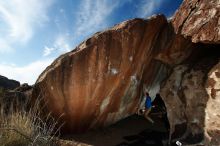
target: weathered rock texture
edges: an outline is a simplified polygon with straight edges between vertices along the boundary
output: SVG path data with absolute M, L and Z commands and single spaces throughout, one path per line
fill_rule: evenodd
M 164 16 L 158 16 L 150 19 L 151 20 L 136 19 L 130 20 L 117 25 L 111 29 L 104 32 L 95 34 L 95 35 L 81 44 L 74 50 L 60 57 L 41 74 L 36 84 L 36 88 L 38 92 L 42 92 L 43 96 L 48 104 L 48 108 L 51 110 L 58 116 L 64 113 L 63 117 L 66 122 L 66 127 L 72 131 L 82 131 L 87 129 L 111 124 L 134 113 L 140 102 L 140 96 L 142 93 L 143 75 L 144 73 L 145 78 L 152 77 L 146 84 L 146 86 L 154 86 L 156 82 L 160 82 L 166 75 L 160 77 L 159 74 L 165 72 L 165 67 L 160 63 L 158 63 L 152 59 L 163 48 L 165 44 L 158 43 L 158 38 L 161 32 L 169 25 Z M 170 38 L 167 34 L 167 42 Z
M 143 19 L 134 19 L 121 23 L 106 31 L 96 34 L 81 44 L 74 50 L 61 56 L 57 59 L 41 74 L 36 83 L 34 89 L 34 96 L 42 96 L 46 104 L 47 110 L 51 111 L 56 118 L 63 114 L 62 120 L 66 122 L 64 129 L 73 133 L 80 132 L 93 128 L 102 127 L 111 124 L 132 114 L 136 111 L 137 107 L 143 104 L 142 94 L 144 90 L 148 90 L 153 97 L 158 92 L 160 92 L 167 108 L 167 112 L 170 125 L 170 138 L 181 138 L 184 143 L 197 143 L 202 141 L 206 135 L 207 142 L 217 143 L 214 137 L 218 137 L 218 130 L 213 130 L 219 128 L 219 121 L 212 125 L 214 119 L 219 119 L 217 112 L 220 108 L 212 105 L 219 102 L 219 80 L 218 65 L 211 69 L 219 60 L 220 56 L 219 45 L 219 10 L 219 1 L 213 1 L 203 0 L 193 1 L 185 0 L 180 8 L 176 13 L 171 23 L 162 15 L 155 16 L 147 20 Z M 215 111 L 216 115 L 211 111 Z
M 205 129 L 207 133 L 206 133 L 208 137 L 208 140 L 211 140 L 210 145 L 219 145 L 220 143 L 220 106 L 219 108 L 220 104 L 220 62 L 215 66 L 214 66 L 210 72 L 209 71 L 208 78 L 206 84 L 206 88 L 208 95 L 208 99 L 209 97 L 207 104 L 206 112 L 205 127 L 206 127 Z
M 168 117 L 170 124 L 170 138 L 174 139 L 177 138 L 181 138 L 182 141 L 187 142 L 192 144 L 201 142 L 204 138 L 204 134 L 206 133 L 206 128 L 210 127 L 208 126 L 205 127 L 205 120 L 207 117 L 206 110 L 213 111 L 207 105 L 209 97 L 206 91 L 206 86 L 205 84 L 207 79 L 207 75 L 212 66 L 217 63 L 218 58 L 214 55 L 203 57 L 202 56 L 202 60 L 198 58 L 197 62 L 189 64 L 178 65 L 174 68 L 172 73 L 166 81 L 160 91 L 161 95 L 162 96 L 167 108 Z M 213 47 L 209 49 L 214 49 Z
M 176 33 L 180 33 L 186 37 L 191 37 L 192 41 L 192 42 L 196 42 L 211 43 L 211 44 L 216 43 L 220 44 L 220 1 L 218 0 L 184 0 L 183 4 L 181 6 L 174 16 L 172 20 L 173 25 Z

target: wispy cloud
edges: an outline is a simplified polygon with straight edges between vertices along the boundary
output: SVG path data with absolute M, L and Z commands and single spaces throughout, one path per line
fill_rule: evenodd
M 45 57 L 50 55 L 54 53 L 58 53 L 59 54 L 69 52 L 72 48 L 72 46 L 70 44 L 70 37 L 68 33 L 64 34 L 61 34 L 56 37 L 54 43 L 51 47 L 45 46 L 43 50 L 43 56 Z
M 139 7 L 139 10 L 137 12 L 137 16 L 144 17 L 150 16 L 156 13 L 154 12 L 159 9 L 160 9 L 160 8 L 162 5 L 164 1 L 162 0 L 142 0 L 138 7 Z
M 56 47 L 58 51 L 59 50 L 62 54 L 63 53 L 67 52 L 71 50 L 71 48 L 69 44 L 70 44 L 69 41 L 70 38 L 69 37 L 68 38 L 69 34 L 64 34 L 66 35 L 59 35 L 56 39 L 54 45 L 55 49 Z
M 55 58 L 49 58 L 51 59 L 40 60 L 33 62 L 25 66 L 17 66 L 13 64 L 9 64 L 1 63 L 0 66 L 0 75 L 2 75 L 8 77 L 8 78 L 17 80 L 21 82 L 22 83 L 27 83 L 31 84 L 35 83 L 36 80 L 42 71 L 50 64 L 51 64 L 54 59 Z
M 50 48 L 47 46 L 45 46 L 43 52 L 43 56 L 47 56 L 51 54 L 55 49 L 56 48 Z
M 75 47 L 78 43 L 93 33 L 97 32 L 106 27 L 109 26 L 109 22 L 111 22 L 111 20 L 107 19 L 111 14 L 114 10 L 114 9 L 127 2 L 131 2 L 131 0 L 120 0 L 122 1 L 114 0 L 81 0 L 77 10 L 75 10 L 74 14 L 74 27 L 69 27 L 67 24 L 69 20 L 66 19 L 66 13 L 64 9 L 62 8 L 59 9 L 60 14 L 56 17 L 54 21 L 59 32 L 58 33 L 54 40 L 53 44 L 47 44 L 44 48 L 43 52 L 43 56 L 47 56 L 57 54 L 65 53 L 69 51 Z
M 120 3 L 118 0 L 82 0 L 80 6 L 79 5 L 80 11 L 77 15 L 76 18 L 78 18 L 76 24 L 75 30 L 74 30 L 76 38 L 77 37 L 83 35 L 85 36 L 101 29 L 107 26 L 108 22 L 107 18 Z
M 131 0 L 81 0 L 79 6 L 78 4 L 78 9 L 74 10 L 74 14 L 73 18 L 74 26 L 69 27 L 69 26 L 65 24 L 70 20 L 66 19 L 66 11 L 60 7 L 59 12 L 61 13 L 54 21 L 59 31 L 60 31 L 54 41 L 54 44 L 50 45 L 47 45 L 51 47 L 49 47 L 44 49 L 44 54 L 46 52 L 48 52 L 48 48 L 54 48 L 48 55 L 56 52 L 63 53 L 70 51 L 72 49 L 84 39 L 93 33 L 99 31 L 111 25 L 109 25 L 112 21 L 109 17 L 115 9 L 125 4 L 125 3 L 129 3 L 133 1 Z M 67 22 L 65 23 L 63 25 L 63 22 Z
M 8 44 L 8 41 L 4 40 L 6 39 L 0 38 L 0 54 L 3 53 L 9 53 L 13 52 L 13 48 L 9 45 L 11 44 Z
M 0 24 L 5 27 L 4 30 L 0 30 L 1 35 L 0 36 L 2 38 L 4 38 L 5 44 L 9 45 L 14 42 L 25 43 L 29 41 L 32 37 L 36 30 L 36 28 L 41 27 L 44 23 L 48 21 L 49 19 L 47 15 L 48 8 L 52 5 L 53 1 L 54 0 L 13 0 L 7 1 L 1 0 L 0 3 Z

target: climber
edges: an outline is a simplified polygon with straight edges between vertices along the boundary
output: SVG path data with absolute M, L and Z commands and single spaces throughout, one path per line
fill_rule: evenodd
M 150 111 L 151 112 L 152 105 L 151 101 L 151 97 L 150 97 L 148 92 L 145 92 L 146 101 L 145 102 L 145 108 L 144 117 L 150 121 L 151 123 L 155 123 L 154 122 L 149 116 Z
M 153 102 L 152 101 L 152 106 L 156 108 L 158 110 L 156 111 L 160 111 L 162 114 L 166 114 L 166 107 L 159 93 L 157 93 Z
M 155 98 L 153 102 L 152 103 L 152 107 L 154 107 L 153 111 L 152 111 L 153 113 L 151 114 L 158 115 L 159 119 L 160 117 L 161 119 L 164 123 L 166 130 L 169 131 L 170 129 L 169 120 L 168 122 L 167 113 L 166 106 L 162 98 L 159 93 L 157 93 Z

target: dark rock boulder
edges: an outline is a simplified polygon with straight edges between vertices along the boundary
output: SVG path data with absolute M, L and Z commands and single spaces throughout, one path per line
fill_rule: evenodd
M 21 110 L 19 109 L 25 110 L 30 107 L 31 99 L 30 101 L 32 94 L 32 87 L 25 83 L 18 87 L 13 90 L 3 90 L 3 93 L 0 98 L 1 105 L 3 105 L 4 109 L 5 112 L 9 112 L 10 110 L 14 111 L 15 110 Z M 9 109 L 12 108 L 14 109 Z
M 0 88 L 7 90 L 11 90 L 16 88 L 20 86 L 20 83 L 18 81 L 12 80 L 0 75 Z

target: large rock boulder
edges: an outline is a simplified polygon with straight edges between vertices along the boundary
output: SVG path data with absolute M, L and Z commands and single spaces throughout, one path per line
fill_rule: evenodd
M 39 77 L 34 87 L 34 97 L 42 97 L 47 108 L 57 119 L 62 115 L 61 119 L 65 122 L 64 130 L 72 133 L 81 132 L 93 128 L 106 126 L 126 117 L 134 113 L 138 107 L 143 105 L 143 91 L 147 89 L 152 97 L 159 91 L 167 108 L 167 113 L 170 124 L 170 139 L 180 138 L 183 142 L 191 144 L 201 142 L 206 137 L 208 142 L 213 138 L 212 143 L 218 143 L 215 137 L 218 137 L 219 130 L 213 130 L 219 128 L 219 122 L 215 122 L 209 118 L 218 119 L 217 113 L 219 110 L 218 106 L 213 106 L 214 103 L 218 104 L 219 78 L 218 69 L 219 65 L 216 65 L 220 58 L 219 43 L 219 1 L 195 0 L 191 1 L 185 0 L 170 22 L 162 15 L 155 16 L 148 19 L 135 19 L 123 22 L 106 31 L 98 33 L 82 43 L 72 51 L 61 56 L 54 61 Z
M 170 23 L 166 19 L 163 15 L 158 15 L 147 20 L 143 19 L 135 19 L 123 22 L 106 31 L 96 34 L 81 44 L 73 51 L 63 55 L 57 59 L 41 74 L 36 83 L 35 88 L 35 93 L 39 93 L 46 101 L 48 109 L 57 117 L 64 113 L 63 118 L 65 122 L 65 128 L 73 132 L 83 131 L 92 128 L 106 126 L 126 117 L 134 113 L 138 107 L 142 105 L 142 96 L 143 90 L 148 90 L 153 96 L 159 91 L 161 81 L 163 81 L 169 73 L 170 67 L 154 59 L 159 58 L 170 63 L 177 63 L 182 61 L 188 57 L 190 53 L 181 53 L 190 51 L 192 47 L 192 43 L 181 36 L 175 34 Z M 175 51 L 168 53 L 170 49 Z
M 160 51 L 161 47 L 155 48 L 155 44 L 157 44 L 157 38 L 160 33 L 168 24 L 164 16 L 157 16 L 150 19 L 151 20 L 135 19 L 124 22 L 106 31 L 96 34 L 81 44 L 73 51 L 63 55 L 54 61 L 40 76 L 35 85 L 35 91 L 42 94 L 49 109 L 58 117 L 63 114 L 63 118 L 66 123 L 65 128 L 73 132 L 77 132 L 86 130 L 90 128 L 106 126 L 113 123 L 134 113 L 140 102 L 140 96 L 142 89 L 142 76 L 146 68 L 152 68 L 146 73 L 154 79 L 158 74 L 154 72 L 161 68 L 160 64 L 152 66 L 151 60 L 158 51 Z

